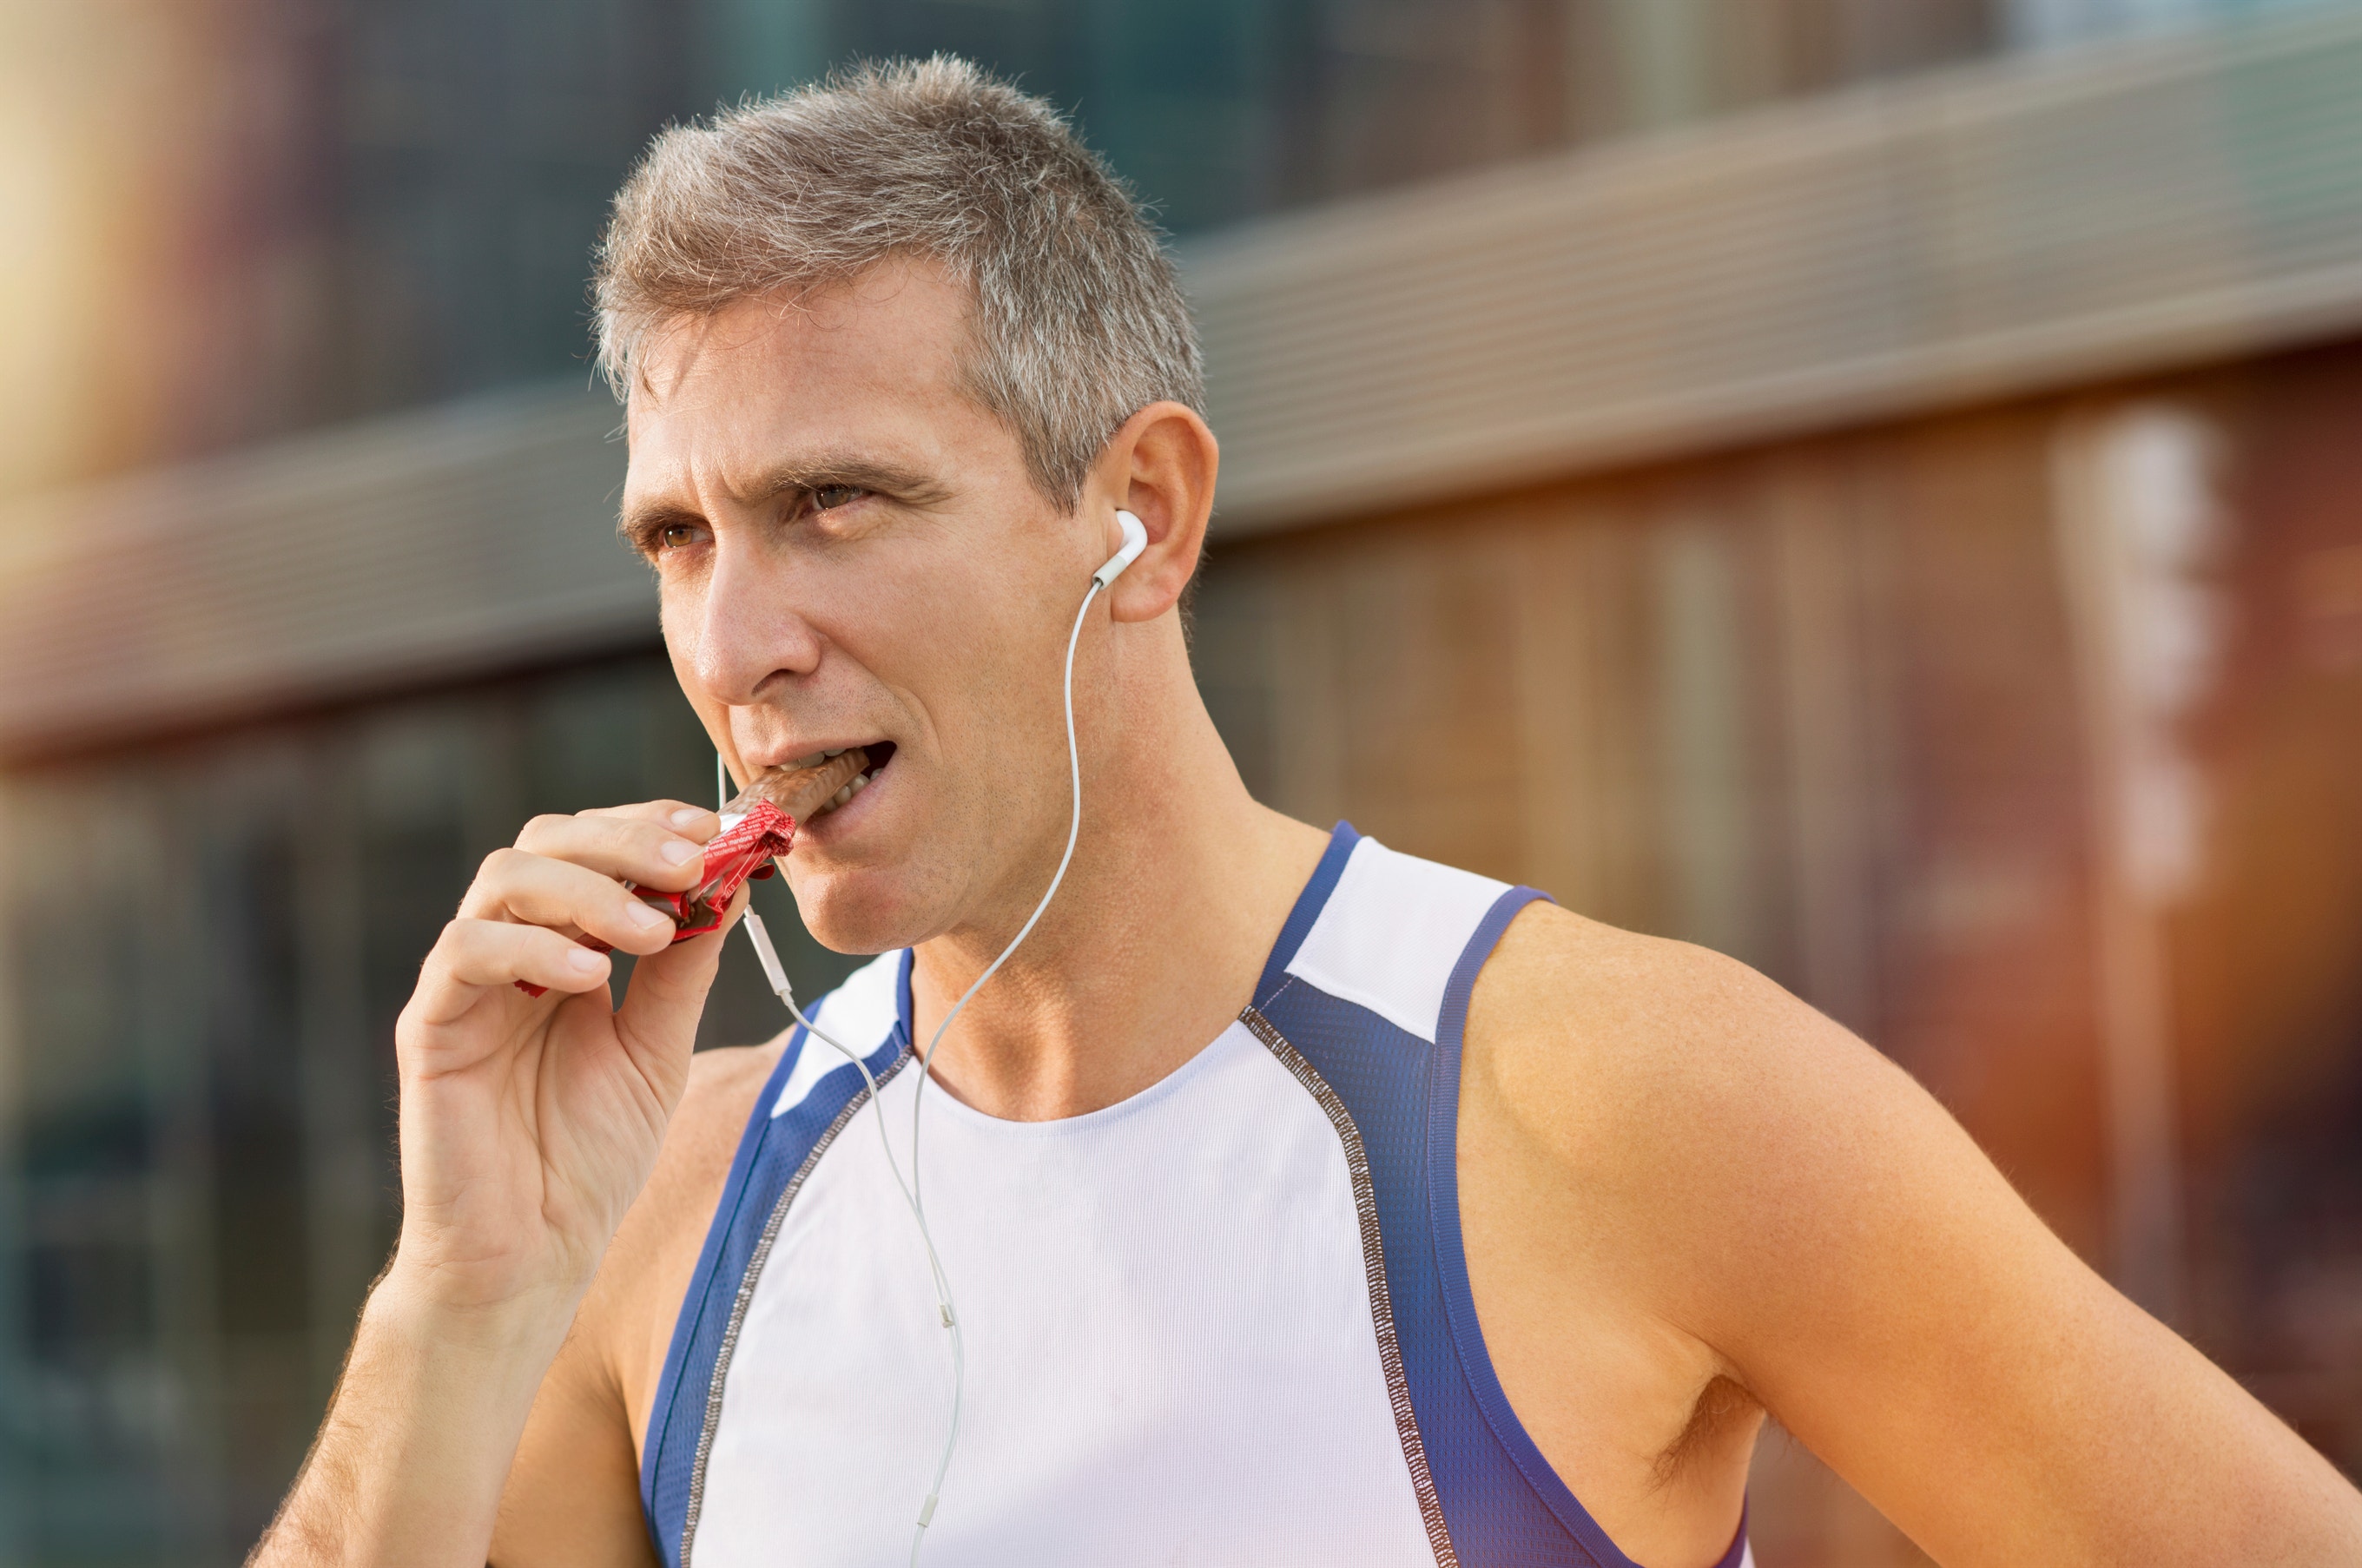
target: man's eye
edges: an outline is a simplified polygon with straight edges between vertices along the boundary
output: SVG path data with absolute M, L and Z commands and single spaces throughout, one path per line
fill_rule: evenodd
M 695 526 L 685 523 L 675 523 L 664 525 L 657 531 L 656 543 L 660 550 L 685 547 L 695 540 Z
M 866 492 L 857 487 L 847 485 L 826 485 L 814 488 L 810 494 L 815 510 L 833 510 L 847 504 Z

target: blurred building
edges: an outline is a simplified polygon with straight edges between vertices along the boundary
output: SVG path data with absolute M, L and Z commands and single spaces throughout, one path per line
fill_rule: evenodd
M 773 6 L 750 0 L 586 0 L 562 27 L 524 1 L 377 8 L 218 0 L 72 24 L 62 7 L 6 12 L 36 124 L 0 173 L 33 244 L 4 301 L 28 357 L 0 453 L 0 1565 L 236 1562 L 293 1471 L 393 1225 L 391 1029 L 418 962 L 480 858 L 533 812 L 709 789 L 709 756 L 661 658 L 647 582 L 609 533 L 624 453 L 582 365 L 584 251 L 631 153 L 661 120 L 864 53 L 958 48 L 1059 97 L 1175 226 L 1207 336 L 1225 479 L 1195 634 L 1201 685 L 1261 799 L 1553 893 L 1578 911 L 1733 952 L 1865 1034 L 1942 1096 L 2067 1241 L 2237 1373 L 2353 1474 L 2362 1458 L 2362 7 L 2334 0 L 1331 0 Z M 1765 1566 L 1916 1561 L 1893 1531 L 1776 1434 L 1759 1465 L 1755 1529 Z M 745 966 L 726 966 L 707 1043 L 767 1037 L 774 1005 Z M 805 939 L 789 955 L 802 989 L 844 966 Z

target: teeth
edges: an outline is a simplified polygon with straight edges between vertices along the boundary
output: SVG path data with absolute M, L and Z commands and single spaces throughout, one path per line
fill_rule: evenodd
M 845 748 L 836 748 L 824 751 L 822 755 L 827 758 L 833 758 L 842 754 Z
M 794 768 L 806 768 L 819 766 L 827 755 L 835 755 L 817 752 L 807 756 L 796 759 L 788 766 Z
M 856 775 L 848 784 L 843 787 L 813 812 L 815 816 L 827 813 L 847 803 L 855 795 L 867 787 L 871 780 L 869 774 L 866 772 Z

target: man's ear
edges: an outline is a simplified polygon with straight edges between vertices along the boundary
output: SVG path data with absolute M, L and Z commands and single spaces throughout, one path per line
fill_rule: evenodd
M 1175 607 L 1196 570 L 1209 518 L 1219 462 L 1219 445 L 1202 417 L 1183 404 L 1163 400 L 1138 410 L 1110 439 L 1087 489 L 1087 506 L 1096 498 L 1106 509 L 1109 554 L 1121 542 L 1110 514 L 1120 508 L 1138 516 L 1147 534 L 1147 548 L 1106 591 L 1112 616 L 1118 622 L 1146 622 Z

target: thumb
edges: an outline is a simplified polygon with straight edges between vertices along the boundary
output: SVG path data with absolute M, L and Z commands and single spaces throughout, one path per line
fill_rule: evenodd
M 624 1002 L 614 1016 L 618 1037 L 635 1056 L 657 1056 L 684 1075 L 701 1014 L 718 969 L 725 940 L 747 904 L 749 891 L 743 886 L 734 898 L 722 925 L 713 932 L 676 943 L 658 953 L 637 958 Z

